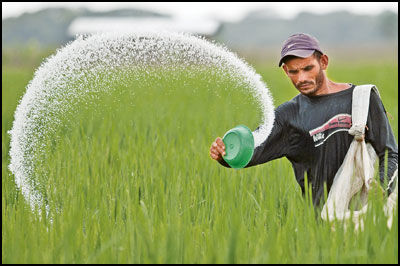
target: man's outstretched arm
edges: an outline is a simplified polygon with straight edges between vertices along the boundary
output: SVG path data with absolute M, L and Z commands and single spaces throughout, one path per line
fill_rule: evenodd
M 256 166 L 254 165 L 262 164 L 267 162 L 287 155 L 288 145 L 288 131 L 282 122 L 278 111 L 276 114 L 274 125 L 270 134 L 267 138 L 262 144 L 255 148 L 252 158 L 249 163 L 244 167 Z M 222 156 L 225 155 L 225 146 L 221 138 L 217 137 L 210 147 L 210 154 L 211 158 L 217 161 L 222 165 L 226 167 L 230 167 L 224 160 Z

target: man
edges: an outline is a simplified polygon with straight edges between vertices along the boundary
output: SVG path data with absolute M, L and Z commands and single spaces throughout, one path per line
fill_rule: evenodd
M 324 195 L 324 184 L 325 182 L 329 193 L 335 175 L 342 163 L 353 139 L 348 131 L 351 126 L 352 94 L 355 85 L 348 83 L 337 83 L 328 79 L 325 71 L 328 65 L 328 56 L 322 52 L 317 40 L 308 34 L 296 34 L 291 36 L 284 42 L 279 63 L 279 67 L 283 64 L 284 71 L 300 94 L 276 108 L 274 125 L 271 133 L 263 144 L 255 148 L 253 157 L 246 167 L 257 165 L 282 157 L 287 157 L 292 164 L 296 179 L 304 193 L 304 179 L 306 173 L 308 182 L 312 186 L 313 205 L 319 205 Z M 365 141 L 371 143 L 379 158 L 379 166 L 380 178 L 382 185 L 389 180 L 397 168 L 398 158 L 398 148 L 383 105 L 378 95 L 373 90 L 371 93 Z M 210 156 L 224 166 L 229 167 L 222 157 L 225 153 L 225 146 L 219 136 L 212 144 L 210 150 Z M 384 163 L 386 150 L 388 154 L 388 166 L 386 176 Z M 388 189 L 389 195 L 394 187 L 394 181 Z

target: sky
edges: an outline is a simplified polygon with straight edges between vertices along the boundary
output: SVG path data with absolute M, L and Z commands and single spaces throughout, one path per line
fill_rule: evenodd
M 19 15 L 25 12 L 32 12 L 49 7 L 67 7 L 71 8 L 84 7 L 97 11 L 102 11 L 128 7 L 133 8 L 138 8 L 173 15 L 178 17 L 201 18 L 214 19 L 222 21 L 231 22 L 240 21 L 249 11 L 269 8 L 273 10 L 280 16 L 288 19 L 292 18 L 300 12 L 305 11 L 321 14 L 337 10 L 346 10 L 358 14 L 376 14 L 385 10 L 389 10 L 398 13 L 398 2 L 299 2 L 202 2 L 107 2 L 2 2 L 2 19 Z

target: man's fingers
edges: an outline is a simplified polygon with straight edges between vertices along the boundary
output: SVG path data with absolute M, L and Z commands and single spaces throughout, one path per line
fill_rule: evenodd
M 218 152 L 216 143 L 215 142 L 211 145 L 210 150 L 210 154 L 213 154 L 218 155 Z
M 218 144 L 217 148 L 220 154 L 222 154 L 224 156 L 226 155 L 225 148 L 225 146 L 221 138 L 218 137 L 215 142 Z
M 223 156 L 226 155 L 225 150 L 224 152 L 224 147 L 219 146 L 217 142 L 215 142 L 217 141 L 213 142 L 210 148 L 210 155 L 213 159 L 218 160 Z
M 225 150 L 225 146 L 221 138 L 218 137 L 215 142 L 221 147 Z
M 220 154 L 224 156 L 226 155 L 225 151 L 225 147 L 221 139 L 219 138 L 217 138 L 215 142 L 213 142 L 211 149 L 213 149 L 215 153 Z
M 216 150 L 212 149 L 210 152 L 210 155 L 213 159 L 218 160 L 220 158 L 220 154 Z
M 224 156 L 226 155 L 225 151 L 221 146 L 217 146 L 217 149 L 219 153 L 220 154 Z
M 213 142 L 210 148 L 210 152 L 213 153 L 218 154 L 218 148 L 217 150 L 218 145 L 214 142 Z
M 224 156 L 226 155 L 225 148 L 225 146 L 221 138 L 219 137 L 217 137 L 215 141 L 212 144 L 210 148 L 210 155 L 213 159 L 218 160 Z
M 215 155 L 219 157 L 221 155 L 225 155 L 225 151 L 224 151 L 219 147 L 218 146 L 216 147 L 214 149 L 214 147 L 210 149 L 210 153 Z
M 213 159 L 216 160 L 220 157 L 216 155 L 217 154 L 212 153 L 210 154 Z
M 212 147 L 210 150 L 210 153 L 213 154 L 218 155 L 218 150 L 216 148 Z

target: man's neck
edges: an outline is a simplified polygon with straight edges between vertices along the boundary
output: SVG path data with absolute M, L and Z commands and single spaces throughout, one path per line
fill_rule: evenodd
M 326 82 L 324 82 L 320 89 L 315 94 L 315 96 L 322 95 L 330 94 L 342 91 L 347 89 L 351 86 L 347 83 L 336 83 L 328 79 L 326 79 Z

